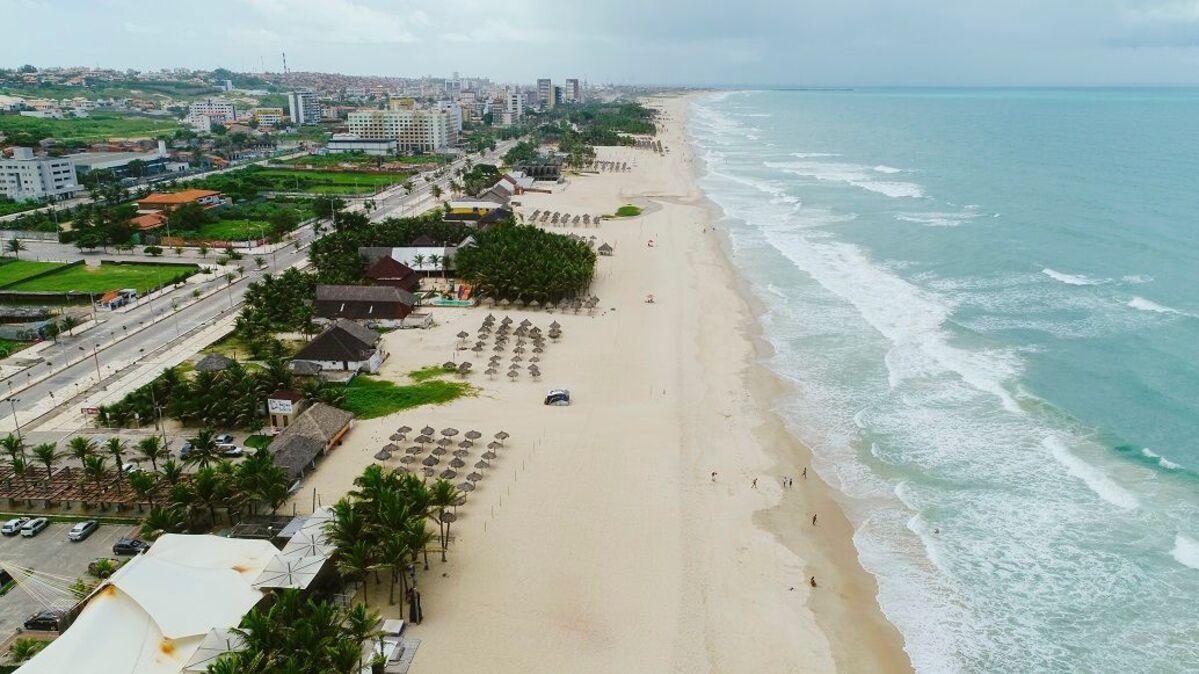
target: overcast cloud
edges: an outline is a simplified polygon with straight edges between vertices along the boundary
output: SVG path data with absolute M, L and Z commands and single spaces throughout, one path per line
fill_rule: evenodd
M 383 75 L 487 75 L 502 81 L 529 81 L 538 76 L 579 76 L 594 82 L 673 84 L 856 85 L 1199 84 L 1199 0 L 728 0 L 435 0 L 206 0 L 199 2 L 132 0 L 0 0 L 0 65 L 92 65 L 145 69 L 174 66 L 278 71 L 283 50 L 292 69 Z

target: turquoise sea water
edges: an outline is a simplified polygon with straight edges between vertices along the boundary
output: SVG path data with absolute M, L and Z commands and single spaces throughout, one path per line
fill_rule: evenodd
M 1179 672 L 1199 670 L 1199 179 L 1199 90 L 1099 90 L 900 90 L 727 92 L 704 97 L 692 107 L 688 130 L 705 165 L 701 186 L 724 211 L 735 262 L 768 308 L 763 329 L 777 351 L 768 365 L 798 385 L 779 410 L 816 453 L 818 470 L 844 493 L 863 565 L 879 579 L 882 610 L 899 627 L 918 672 Z

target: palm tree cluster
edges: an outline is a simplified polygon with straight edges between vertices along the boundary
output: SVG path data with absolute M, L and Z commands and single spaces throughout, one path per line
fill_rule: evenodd
M 7 467 L 11 472 L 2 489 L 7 497 L 58 503 L 77 501 L 85 503 L 139 503 L 154 503 L 156 498 L 165 493 L 165 483 L 155 479 L 161 462 L 163 474 L 177 481 L 182 479 L 182 469 L 170 459 L 164 443 L 158 436 L 143 438 L 132 448 L 119 437 L 110 438 L 100 446 L 87 436 L 77 436 L 68 441 L 68 452 L 59 451 L 57 443 L 42 443 L 28 451 L 22 438 L 10 435 L 0 439 L 0 448 L 8 457 Z M 141 470 L 127 473 L 124 469 L 129 456 L 151 464 L 154 473 Z M 69 457 L 78 461 L 79 468 L 54 469 Z M 20 478 L 20 485 L 12 478 Z
M 248 344 L 254 356 L 259 358 L 268 356 L 278 343 L 272 336 L 275 332 L 294 331 L 309 334 L 315 331 L 313 320 L 313 299 L 316 283 L 316 275 L 289 268 L 279 275 L 264 275 L 261 280 L 252 282 L 248 285 L 244 299 L 243 309 L 237 319 L 236 328 L 238 336 Z
M 362 585 L 365 598 L 368 573 L 386 569 L 390 575 L 389 602 L 395 604 L 395 584 L 399 581 L 403 594 L 408 591 L 409 573 L 415 583 L 416 565 L 423 555 L 423 567 L 428 570 L 428 547 L 436 540 L 444 562 L 449 540 L 449 526 L 454 517 L 448 510 L 458 504 L 461 495 L 452 483 L 440 479 L 430 485 L 416 475 L 385 468 L 373 463 L 355 481 L 355 490 L 332 506 L 333 518 L 325 526 L 325 534 L 337 549 L 335 562 L 340 573 L 347 579 Z M 437 533 L 430 531 L 426 525 L 431 518 L 439 525 Z
M 255 516 L 266 510 L 273 514 L 288 497 L 290 482 L 284 470 L 276 465 L 272 454 L 263 448 L 236 464 L 226 460 L 220 460 L 211 430 L 205 430 L 191 440 L 193 448 L 186 461 L 199 467 L 187 480 L 173 459 L 166 460 L 162 473 L 137 472 L 130 476 L 131 486 L 135 477 L 144 476 L 155 484 L 162 483 L 167 493 L 165 502 L 153 504 L 142 525 L 142 534 L 152 538 L 164 533 L 205 530 L 218 525 L 222 511 L 230 525 L 247 516 Z
M 358 253 L 360 247 L 401 247 L 408 246 L 419 237 L 428 237 L 439 245 L 454 246 L 466 239 L 474 231 L 468 226 L 459 222 L 443 222 L 441 212 L 437 212 L 413 218 L 391 218 L 381 221 L 332 233 L 313 242 L 308 255 L 315 269 L 318 282 L 333 284 L 361 284 L 367 261 Z
M 224 655 L 205 670 L 210 674 L 357 674 L 363 665 L 364 646 L 379 635 L 380 617 L 360 603 L 346 609 L 330 601 L 313 598 L 303 599 L 298 590 L 284 590 L 275 594 L 268 605 L 255 608 L 245 615 L 234 633 L 242 639 L 243 649 Z
M 498 299 L 545 302 L 553 302 L 582 293 L 589 287 L 595 270 L 596 254 L 589 246 L 571 238 L 548 232 L 533 226 L 509 224 L 494 227 L 476 234 L 476 245 L 459 249 L 455 257 L 456 272 L 462 279 L 473 284 L 480 294 Z
M 264 418 L 266 397 L 274 391 L 295 388 L 295 379 L 283 359 L 271 358 L 260 368 L 250 369 L 235 361 L 222 371 L 200 371 L 189 377 L 179 367 L 169 368 L 150 383 L 138 388 L 116 403 L 100 406 L 97 418 L 102 426 L 125 427 L 135 424 L 147 424 L 160 417 L 177 419 L 187 425 L 253 429 L 260 426 Z M 307 398 L 334 404 L 340 402 L 337 389 L 316 381 L 307 383 L 300 389 Z

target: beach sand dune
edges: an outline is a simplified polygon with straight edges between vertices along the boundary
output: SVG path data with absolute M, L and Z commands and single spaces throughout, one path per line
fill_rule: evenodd
M 611 213 L 627 202 L 644 207 L 641 217 L 605 220 L 600 226 L 550 229 L 597 237 L 615 248 L 613 257 L 601 257 L 593 292 L 601 301 L 594 315 L 490 308 L 435 310 L 438 325 L 430 330 L 397 331 L 385 336 L 391 355 L 382 375 L 399 380 L 409 371 L 453 358 L 474 362 L 475 397 L 358 423 L 345 444 L 324 459 L 295 500 L 301 512 L 311 506 L 314 490 L 324 504 L 337 499 L 399 424 L 478 430 L 486 437 L 502 429 L 512 435 L 459 515 L 447 564 L 434 557 L 421 580 L 426 620 L 410 632 L 421 640 L 413 672 L 864 672 L 909 671 L 899 636 L 877 609 L 874 580 L 859 567 L 851 542 L 852 531 L 818 476 L 799 477 L 808 456 L 768 411 L 776 384 L 757 364 L 754 317 L 712 226 L 712 211 L 697 189 L 681 122 L 685 118 L 686 98 L 656 99 L 672 119 L 661 138 L 671 151 L 664 156 L 631 148 L 599 148 L 600 158 L 630 162 L 631 172 L 576 176 L 552 194 L 525 194 L 521 211 L 547 209 L 573 214 Z M 542 354 L 543 379 L 491 380 L 482 373 L 490 352 L 455 351 L 459 330 L 473 334 L 487 312 L 545 326 L 559 320 L 565 335 Z M 541 399 L 550 387 L 570 388 L 574 401 L 570 407 L 544 407 Z M 372 594 L 372 604 L 392 616 L 384 586 Z M 785 474 L 796 478 L 792 489 L 781 486 Z M 818 511 L 820 526 L 810 526 L 811 513 Z

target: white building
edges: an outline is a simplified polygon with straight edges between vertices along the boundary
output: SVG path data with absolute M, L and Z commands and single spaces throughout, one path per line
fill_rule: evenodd
M 15 147 L 12 159 L 0 158 L 0 193 L 16 201 L 70 198 L 82 189 L 78 183 L 75 167 L 69 158 L 37 157 L 30 148 Z
M 566 102 L 577 103 L 582 102 L 582 95 L 578 79 L 565 79 L 564 95 Z
M 363 139 L 354 134 L 344 133 L 346 134 L 333 134 L 326 147 L 331 152 L 360 152 L 367 155 L 378 156 L 397 155 L 398 144 L 396 139 Z
M 542 109 L 547 109 L 553 106 L 553 87 L 551 79 L 537 79 L 537 95 L 538 103 Z
M 311 91 L 300 91 L 288 93 L 289 115 L 293 123 L 297 125 L 312 125 L 319 124 L 322 118 L 321 106 L 317 94 Z
M 510 87 L 505 89 L 504 100 L 504 106 L 502 110 L 500 124 L 503 126 L 510 126 L 519 122 L 524 117 L 524 97 L 520 91 Z
M 461 106 L 457 101 L 449 100 L 443 100 L 438 102 L 438 110 L 446 113 L 449 117 L 450 126 L 453 136 L 451 140 L 451 145 L 456 145 L 460 134 L 463 128 L 463 110 Z
M 233 122 L 237 119 L 235 103 L 223 98 L 210 98 L 205 100 L 193 102 L 189 107 L 189 118 L 202 115 L 208 117 L 212 123 L 221 124 L 228 124 Z
M 450 116 L 446 111 L 409 108 L 386 110 L 360 110 L 349 113 L 347 123 L 349 132 L 362 139 L 375 140 L 395 139 L 400 152 L 434 153 L 442 151 L 451 145 L 457 133 L 452 130 Z

